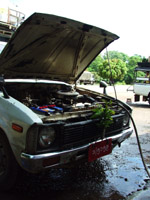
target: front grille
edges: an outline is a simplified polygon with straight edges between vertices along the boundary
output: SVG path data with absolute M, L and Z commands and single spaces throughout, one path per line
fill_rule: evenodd
M 71 123 L 67 124 L 64 125 L 62 131 L 62 140 L 61 138 L 62 143 L 60 144 L 64 145 L 76 143 L 77 144 L 90 139 L 91 142 L 96 138 L 100 137 L 102 135 L 103 129 L 102 127 L 97 126 L 98 120 L 87 120 L 87 121 Z M 117 115 L 113 117 L 113 124 L 111 124 L 109 128 L 106 129 L 106 133 L 105 136 L 112 136 L 117 134 L 122 130 L 123 124 L 123 115 Z
M 106 129 L 106 136 L 112 136 L 118 134 L 119 131 L 122 131 L 123 127 L 123 115 L 118 115 L 120 116 L 114 116 L 113 121 L 113 122 L 110 126 L 110 127 Z
M 88 121 L 76 123 L 75 124 L 71 123 L 73 124 L 66 125 L 64 126 L 63 135 L 63 144 L 67 144 L 72 143 L 79 141 L 85 140 L 89 138 L 91 138 L 99 134 L 100 130 L 99 132 L 97 125 L 96 127 L 96 123 L 92 123 L 94 122 L 92 120 L 88 120 Z

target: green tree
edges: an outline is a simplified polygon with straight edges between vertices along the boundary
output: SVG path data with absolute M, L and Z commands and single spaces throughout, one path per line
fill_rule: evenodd
M 110 51 L 108 52 L 109 58 L 110 59 L 119 59 L 125 62 L 127 62 L 129 58 L 129 56 L 121 52 L 115 51 Z M 106 61 L 107 59 L 107 54 L 105 53 L 103 57 Z
M 112 80 L 110 79 L 112 78 L 115 82 L 119 80 L 123 80 L 124 77 L 127 72 L 127 70 L 126 63 L 123 61 L 119 59 L 111 59 L 110 61 L 109 59 L 110 65 L 109 64 L 107 60 L 104 60 L 102 64 L 100 65 L 99 66 L 99 76 L 100 76 L 107 80 L 108 81 Z
M 142 61 L 142 57 L 139 55 L 135 55 L 130 57 L 129 58 L 129 59 L 127 63 L 128 72 L 125 76 L 124 79 L 127 85 L 128 84 L 132 84 L 134 80 L 134 70 L 137 65 L 137 63 Z
M 101 55 L 98 55 L 90 65 L 88 68 L 88 71 L 92 72 L 94 75 L 96 82 L 98 82 L 102 79 L 99 75 L 99 66 L 101 66 L 104 60 L 103 59 Z
M 88 68 L 88 71 L 91 71 L 95 76 L 96 81 L 105 80 L 105 81 L 109 81 L 111 77 L 111 72 L 112 70 L 112 77 L 116 83 L 118 81 L 123 81 L 127 84 L 132 84 L 134 80 L 134 69 L 137 65 L 137 62 L 141 62 L 143 58 L 139 55 L 134 54 L 136 55 L 130 57 L 127 55 L 121 52 L 115 51 L 108 51 L 110 63 L 112 69 L 111 71 L 107 60 L 107 57 L 106 52 L 103 56 L 99 55 L 98 55 Z
M 102 56 L 100 55 L 98 55 L 93 61 L 88 68 L 88 71 L 93 72 L 98 72 L 98 68 L 100 68 L 98 66 L 102 64 L 103 60 Z

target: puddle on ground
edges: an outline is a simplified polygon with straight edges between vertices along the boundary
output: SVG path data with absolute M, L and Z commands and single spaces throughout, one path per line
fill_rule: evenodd
M 143 189 L 146 185 L 147 175 L 144 169 L 137 147 L 135 147 L 135 143 L 131 140 L 134 144 L 129 146 L 128 141 L 123 144 L 121 149 L 117 147 L 112 154 L 104 157 L 92 163 L 86 163 L 72 169 L 53 169 L 48 173 L 43 174 L 38 176 L 36 175 L 28 175 L 25 173 L 20 180 L 20 181 L 13 191 L 9 193 L 11 196 L 11 200 L 23 200 L 36 198 L 36 200 L 40 199 L 63 200 L 69 199 L 76 200 L 114 200 L 118 200 L 127 199 L 127 197 L 138 191 Z M 0 194 L 2 199 L 6 199 L 6 195 L 9 198 L 7 193 Z

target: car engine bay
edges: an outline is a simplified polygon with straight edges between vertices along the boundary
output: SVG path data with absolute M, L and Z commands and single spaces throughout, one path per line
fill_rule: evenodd
M 91 118 L 93 108 L 94 108 L 101 104 L 101 105 L 105 106 L 105 101 L 110 101 L 109 98 L 102 94 L 97 95 L 92 92 L 86 92 L 79 88 L 75 89 L 75 87 L 71 85 L 64 83 L 59 83 L 59 82 L 47 84 L 48 83 L 38 83 L 14 82 L 5 82 L 5 87 L 9 95 L 22 103 L 29 108 L 39 116 L 45 123 L 48 122 L 63 120 L 75 121 L 78 117 L 78 121 L 86 120 Z M 122 109 L 118 106 L 116 102 L 112 101 L 111 109 L 115 110 L 115 115 L 123 113 Z
M 69 85 L 55 84 L 35 84 L 29 83 L 31 84 L 21 83 L 13 83 L 9 84 L 7 83 L 5 87 L 9 95 L 21 102 L 28 107 L 34 110 L 34 109 L 39 108 L 39 110 L 37 109 L 37 111 L 45 112 L 46 115 L 58 112 L 62 113 L 63 112 L 69 112 L 80 108 L 82 109 L 95 105 L 97 102 L 97 100 L 93 98 L 86 94 L 84 95 L 79 94 L 73 87 Z

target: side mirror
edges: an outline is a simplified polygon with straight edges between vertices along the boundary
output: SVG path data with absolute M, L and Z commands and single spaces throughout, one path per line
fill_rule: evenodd
M 107 95 L 106 91 L 106 87 L 109 85 L 104 81 L 100 81 L 100 87 L 104 88 L 103 92 L 106 96 Z

